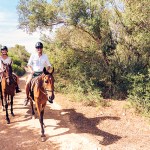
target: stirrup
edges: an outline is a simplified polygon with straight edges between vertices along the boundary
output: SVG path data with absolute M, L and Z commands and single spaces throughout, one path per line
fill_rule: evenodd
M 21 90 L 19 89 L 17 89 L 16 92 L 17 93 L 21 92 Z

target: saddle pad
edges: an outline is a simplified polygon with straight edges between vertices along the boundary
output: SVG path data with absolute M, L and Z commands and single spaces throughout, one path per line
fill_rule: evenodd
M 38 79 L 38 75 L 37 77 L 32 78 L 30 82 L 30 88 L 32 92 L 34 87 L 34 86 L 37 82 L 35 81 L 39 81 L 36 79 Z

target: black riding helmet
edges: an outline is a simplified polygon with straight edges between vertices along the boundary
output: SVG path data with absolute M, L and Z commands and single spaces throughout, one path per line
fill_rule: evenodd
M 8 52 L 8 50 L 7 46 L 3 46 L 2 45 L 1 50 L 7 50 Z
M 37 42 L 35 46 L 35 48 L 43 48 L 43 44 L 41 42 Z

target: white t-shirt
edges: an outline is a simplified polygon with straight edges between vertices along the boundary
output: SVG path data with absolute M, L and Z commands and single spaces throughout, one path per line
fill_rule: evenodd
M 44 67 L 51 66 L 51 65 L 46 54 L 42 54 L 41 56 L 38 56 L 37 52 L 36 54 L 31 54 L 31 56 L 30 57 L 27 65 L 32 67 L 33 71 L 38 72 L 42 72 Z
M 2 60 L 4 64 L 10 64 L 12 61 L 10 57 L 8 57 L 5 59 L 3 59 L 0 55 L 0 70 L 4 71 L 3 70 L 3 67 Z

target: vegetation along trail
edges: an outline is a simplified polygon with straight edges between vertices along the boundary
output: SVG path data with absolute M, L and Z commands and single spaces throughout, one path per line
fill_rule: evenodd
M 45 142 L 40 142 L 40 124 L 38 118 L 32 120 L 30 106 L 23 106 L 25 95 L 25 76 L 20 78 L 20 85 L 22 92 L 15 95 L 14 100 L 14 109 L 15 117 L 10 118 L 11 124 L 7 125 L 4 112 L 0 111 L 0 150 L 100 150 L 150 150 L 150 125 L 149 120 L 134 112 L 138 112 L 150 118 L 150 54 L 149 10 L 150 0 L 145 0 L 74 0 L 19 0 L 16 9 L 18 16 L 18 28 L 30 34 L 36 33 L 36 31 L 40 31 L 40 40 L 44 45 L 43 52 L 48 55 L 50 62 L 55 69 L 55 88 L 56 92 L 54 104 L 48 103 L 45 110 L 44 121 L 46 127 L 45 132 L 47 138 Z M 31 44 L 19 45 L 17 44 L 13 47 L 9 47 L 8 56 L 12 58 L 13 62 L 12 66 L 13 70 L 18 76 L 22 76 L 26 73 L 25 68 L 27 65 L 30 55 L 34 50 L 30 49 L 28 53 L 25 47 Z M 13 34 L 9 33 L 8 37 L 4 34 L 3 38 L 8 42 L 11 35 L 15 35 L 15 39 L 19 41 L 19 32 L 13 29 Z M 9 23 L 11 19 L 4 17 L 5 22 Z M 101 107 L 106 101 L 108 101 L 107 107 Z M 0 43 L 0 49 L 5 43 Z M 61 93 L 69 94 L 68 96 L 60 94 Z M 3 9 L 7 9 L 1 4 Z M 126 100 L 130 101 L 130 106 Z M 10 42 L 7 46 L 11 45 Z
M 27 106 L 23 106 L 23 101 L 25 97 L 24 85 L 25 83 L 25 77 L 20 78 L 20 85 L 22 92 L 15 95 L 14 105 L 14 109 L 15 117 L 11 117 L 11 124 L 7 125 L 5 120 L 5 116 L 4 112 L 0 112 L 0 139 L 1 143 L 0 145 L 0 149 L 7 150 L 11 149 L 15 150 L 19 149 L 24 150 L 28 149 L 29 150 L 67 150 L 116 150 L 149 150 L 150 148 L 149 142 L 150 138 L 150 127 L 148 123 L 142 118 L 134 113 L 132 109 L 125 111 L 125 101 L 110 101 L 112 106 L 105 108 L 95 108 L 88 106 L 84 106 L 80 103 L 72 102 L 68 101 L 67 98 L 59 94 L 56 94 L 56 98 L 54 104 L 47 104 L 45 112 L 44 121 L 46 127 L 45 130 L 46 136 L 47 138 L 45 142 L 40 142 L 40 128 L 39 119 L 31 119 L 31 113 L 29 105 Z

